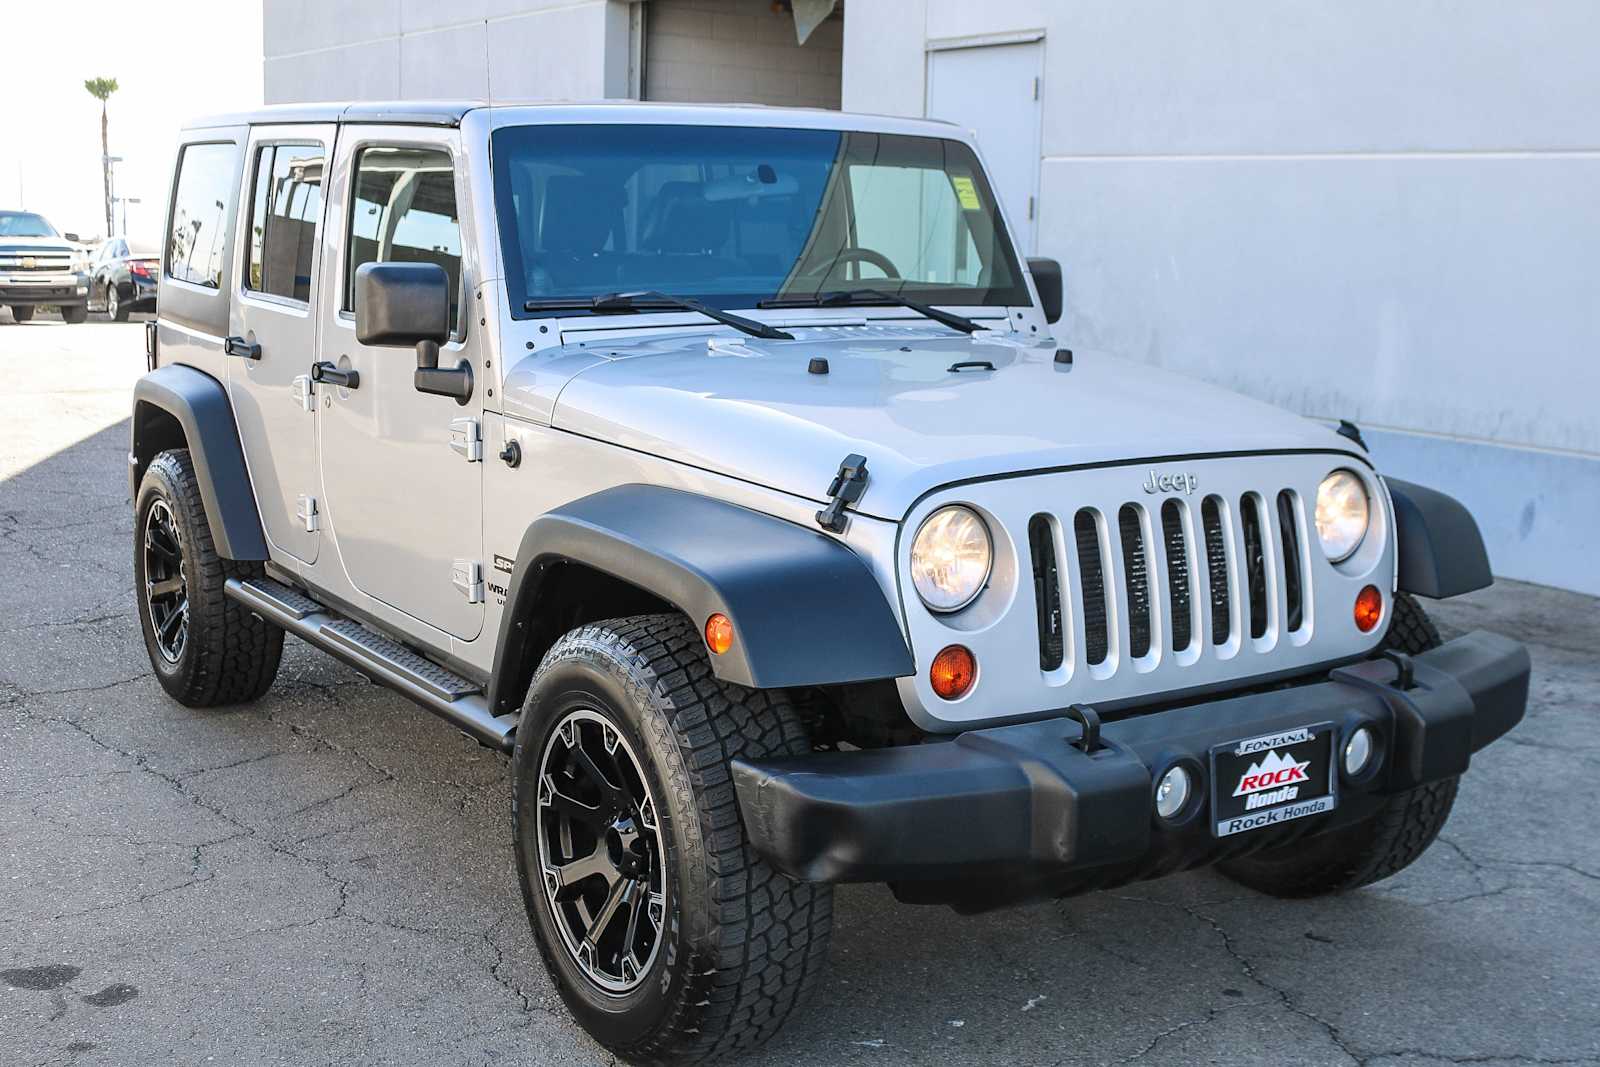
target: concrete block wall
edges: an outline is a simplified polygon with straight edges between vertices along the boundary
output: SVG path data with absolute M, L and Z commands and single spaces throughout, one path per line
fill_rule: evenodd
M 649 0 L 644 9 L 646 30 L 644 98 L 663 101 L 736 102 L 837 109 L 840 105 L 843 21 L 832 17 L 817 27 L 804 46 L 797 44 L 793 16 L 759 0 Z
M 1593 102 L 1600 99 L 1599 8 L 1585 0 L 1548 0 L 1532 6 L 1461 0 L 1394 5 L 1383 0 L 1223 0 L 1175 5 L 1161 0 L 988 0 L 851 0 L 845 24 L 843 102 L 846 110 L 923 114 L 927 42 L 1038 29 L 1046 31 L 1038 249 L 1063 261 L 1068 290 L 1066 338 L 1214 381 L 1318 418 L 1350 417 L 1364 426 L 1382 470 L 1452 492 L 1475 510 L 1498 574 L 1600 594 L 1600 555 L 1588 550 L 1600 525 L 1600 135 Z

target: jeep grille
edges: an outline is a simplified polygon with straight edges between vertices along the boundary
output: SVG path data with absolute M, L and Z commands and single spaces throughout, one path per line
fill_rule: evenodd
M 1061 667 L 1072 628 L 1080 632 L 1085 662 L 1093 668 L 1105 665 L 1119 636 L 1110 623 L 1115 602 L 1109 586 L 1117 582 L 1124 590 L 1128 629 L 1125 662 L 1144 660 L 1156 643 L 1176 653 L 1190 651 L 1198 633 L 1216 648 L 1231 642 L 1231 603 L 1246 606 L 1249 638 L 1258 642 L 1267 638 L 1276 606 L 1274 584 L 1283 576 L 1284 635 L 1298 636 L 1304 624 L 1302 588 L 1310 565 L 1297 531 L 1298 498 L 1292 489 L 1283 489 L 1269 498 L 1252 490 L 1231 501 L 1212 493 L 1201 500 L 1197 516 L 1189 500 L 1167 499 L 1156 512 L 1139 500 L 1124 503 L 1116 510 L 1115 535 L 1120 553 L 1112 551 L 1110 519 L 1098 508 L 1082 507 L 1072 516 L 1072 550 L 1067 556 L 1065 582 L 1056 553 L 1049 550 L 1058 516 L 1041 512 L 1030 519 L 1030 550 L 1036 592 L 1041 596 L 1039 642 L 1041 668 L 1048 671 Z M 1148 543 L 1158 540 L 1165 559 L 1164 588 L 1153 592 Z M 1228 539 L 1235 523 L 1241 536 L 1243 559 L 1229 560 Z M 1164 596 L 1169 611 L 1155 611 L 1151 596 Z M 1204 597 L 1197 595 L 1196 570 L 1203 574 Z M 1071 604 L 1082 603 L 1082 615 L 1074 619 Z
M 979 663 L 979 680 L 970 695 L 957 702 L 940 701 L 920 674 L 900 687 L 915 696 L 913 716 L 952 725 L 1051 712 L 1080 701 L 1111 709 L 1158 702 L 1163 696 L 1303 671 L 1369 653 L 1382 634 L 1358 632 L 1350 614 L 1356 595 L 1366 583 L 1392 590 L 1394 557 L 1387 505 L 1378 481 L 1362 463 L 1337 452 L 1204 457 L 1164 462 L 1159 473 L 1140 463 L 1064 470 L 960 484 L 927 495 L 908 515 L 903 528 L 914 529 L 934 508 L 960 503 L 982 512 L 996 537 L 997 553 L 991 587 L 968 609 L 947 616 L 929 612 L 909 590 L 909 541 L 903 537 L 897 548 L 909 638 L 923 667 L 943 646 L 958 642 L 972 649 Z M 1335 566 L 1317 549 L 1313 518 L 1316 487 L 1331 469 L 1342 466 L 1360 470 L 1374 502 L 1374 528 L 1356 556 Z

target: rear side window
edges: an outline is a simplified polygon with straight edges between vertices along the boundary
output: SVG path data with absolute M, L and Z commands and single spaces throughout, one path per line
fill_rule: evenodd
M 353 312 L 355 271 L 367 262 L 427 262 L 439 264 L 449 276 L 451 333 L 456 332 L 461 281 L 461 241 L 452 162 L 449 153 L 439 149 L 374 147 L 361 150 L 357 157 L 344 289 L 344 310 Z
M 221 289 L 228 226 L 234 207 L 234 164 L 237 148 L 231 143 L 187 145 L 181 153 L 166 252 L 166 273 L 173 279 L 213 289 Z
M 251 226 L 244 283 L 247 289 L 304 302 L 309 302 L 316 225 L 321 213 L 325 151 L 320 144 L 261 145 L 256 154 L 251 205 Z

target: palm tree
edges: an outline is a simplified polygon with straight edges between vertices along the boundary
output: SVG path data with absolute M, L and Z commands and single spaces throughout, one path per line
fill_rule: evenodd
M 110 237 L 114 231 L 113 208 L 111 189 L 110 164 L 108 142 L 108 121 L 106 105 L 110 95 L 119 89 L 116 78 L 102 78 L 85 79 L 84 86 L 87 92 L 101 102 L 102 108 L 101 133 L 102 143 L 102 161 L 106 225 L 105 236 Z

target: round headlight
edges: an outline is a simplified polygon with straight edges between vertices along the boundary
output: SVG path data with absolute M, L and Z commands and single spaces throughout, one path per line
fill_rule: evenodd
M 1365 537 L 1370 522 L 1369 501 L 1363 481 L 1350 470 L 1336 470 L 1328 475 L 1319 486 L 1315 510 L 1315 523 L 1322 549 L 1330 561 L 1337 563 L 1352 555 Z
M 970 604 L 982 589 L 989 576 L 993 555 L 990 535 L 984 522 L 976 513 L 965 507 L 953 505 L 941 508 L 928 517 L 917 532 L 911 548 L 911 570 L 914 587 L 926 606 L 935 612 L 953 612 Z

